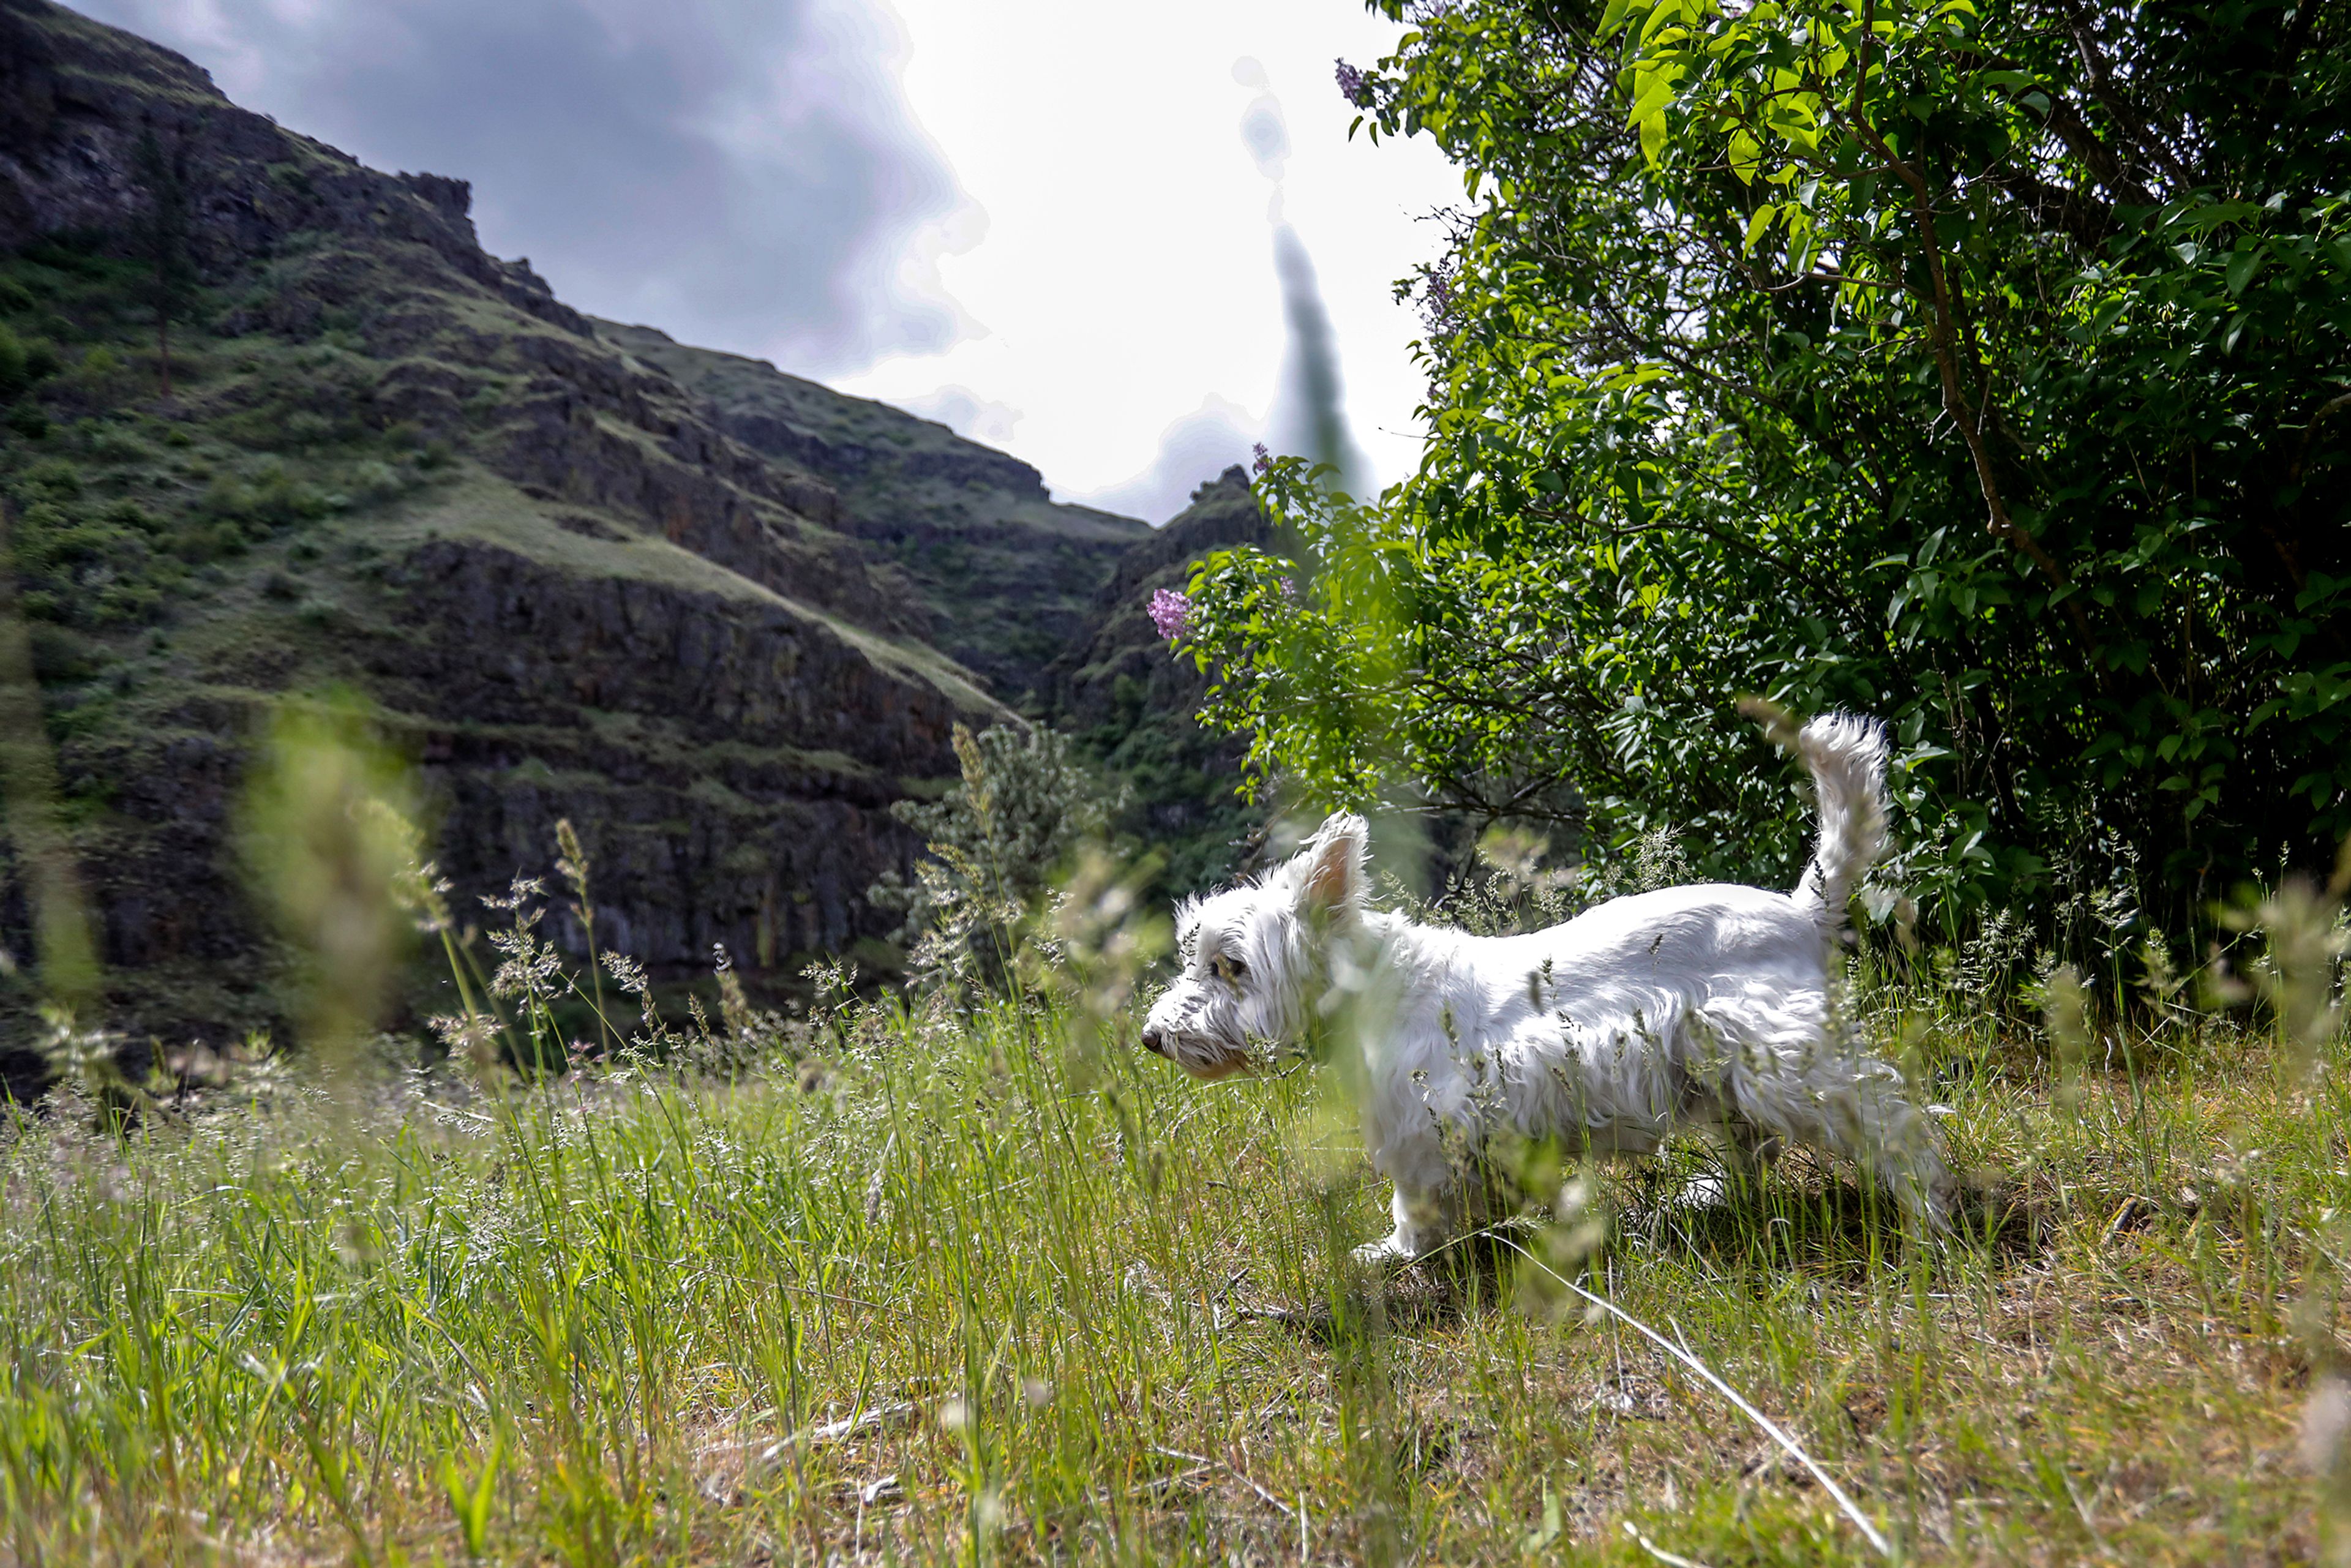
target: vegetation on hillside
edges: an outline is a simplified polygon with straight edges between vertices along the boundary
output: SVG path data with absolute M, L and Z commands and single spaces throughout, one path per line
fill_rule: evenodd
M 339 692 L 363 709 L 381 743 L 421 768 L 424 825 L 468 899 L 506 885 L 519 852 L 568 813 L 608 867 L 607 893 L 645 960 L 668 976 L 701 971 L 713 942 L 734 950 L 751 986 L 784 986 L 816 954 L 876 955 L 894 919 L 864 904 L 864 889 L 919 850 L 887 807 L 953 770 L 949 728 L 1008 716 L 968 673 L 921 639 L 931 620 L 903 576 L 838 528 L 839 496 L 816 477 L 735 443 L 674 380 L 601 339 L 527 268 L 480 250 L 462 181 L 378 172 L 230 103 L 193 63 L 43 0 L 14 0 L 0 10 L 0 511 L 61 800 L 60 827 L 87 894 L 107 1020 L 132 1041 L 224 1040 L 288 1021 L 287 953 L 250 889 L 235 823 L 252 763 L 281 706 Z M 38 985 L 0 974 L 0 1076 L 23 1090 Z M 24 955 L 35 942 L 26 899 L 0 894 L 0 946 Z M 25 845 L 0 845 L 0 876 L 11 884 Z
M 1125 554 L 1146 546 L 1153 531 L 1137 520 L 1050 500 L 1041 475 L 1026 464 L 888 404 L 841 393 L 743 356 L 679 344 L 653 329 L 598 322 L 599 334 L 667 373 L 713 409 L 727 433 L 765 455 L 817 476 L 841 495 L 838 525 L 904 575 L 930 612 L 926 639 L 986 679 L 996 697 L 1024 708 L 1046 668 L 1079 636 L 1086 606 Z
M 1341 72 L 1370 138 L 1431 137 L 1471 187 L 1446 254 L 1419 278 L 1434 434 L 1417 476 L 1375 507 L 1344 505 L 1288 471 L 1267 492 L 1309 543 L 1313 573 L 1242 552 L 1202 581 L 1196 647 L 1221 670 L 1224 716 L 1250 737 L 1255 765 L 1327 800 L 1389 799 L 1553 822 L 1600 858 L 1661 821 L 1678 824 L 1706 872 L 1784 884 L 1802 853 L 1802 812 L 1754 738 L 1722 719 L 1736 694 L 1881 714 L 1896 727 L 1906 819 L 1896 876 L 1939 924 L 2014 905 L 2048 936 L 2098 897 L 2127 898 L 2176 934 L 2241 878 L 2285 863 L 2323 869 L 2351 824 L 2351 9 L 2333 0 L 2206 6 L 1913 0 L 1719 5 L 1706 0 L 1381 0 L 1412 28 L 1375 70 Z
M 1129 550 L 1096 597 L 1083 625 L 1048 669 L 1039 695 L 1050 721 L 1069 731 L 1124 794 L 1113 826 L 1124 840 L 1155 856 L 1158 869 L 1144 891 L 1154 896 L 1183 896 L 1212 887 L 1249 864 L 1264 839 L 1272 806 L 1248 799 L 1239 787 L 1243 744 L 1197 721 L 1207 687 L 1194 661 L 1175 652 L 1147 612 L 1155 594 L 1180 590 L 1199 560 L 1220 548 L 1270 540 L 1271 526 L 1242 471 L 1236 466 L 1195 489 L 1190 505 L 1145 542 Z
M 2345 1542 L 2344 1083 L 2323 904 L 2267 911 L 2294 997 L 2271 1031 L 2171 1002 L 2153 1023 L 2052 1051 L 1960 985 L 1911 988 L 1858 971 L 1853 998 L 1870 1030 L 1904 1042 L 1977 1189 L 1952 1241 L 1921 1246 L 1851 1172 L 1801 1159 L 1711 1202 L 1681 1192 L 1713 1159 L 1695 1144 L 1634 1167 L 1529 1170 L 1551 1205 L 1392 1281 L 1353 1271 L 1346 1249 L 1385 1224 L 1332 1075 L 1303 1070 L 1204 1088 L 1131 1048 L 1128 1007 L 1166 927 L 1096 867 L 1071 885 L 1009 990 L 975 1007 L 852 1000 L 837 970 L 805 1016 L 760 1013 L 722 969 L 712 1007 L 666 1018 L 624 956 L 574 974 L 547 943 L 550 914 L 589 900 L 590 864 L 569 839 L 553 894 L 519 883 L 481 950 L 456 931 L 429 869 L 411 867 L 402 894 L 465 983 L 439 1068 L 296 1065 L 261 1048 L 175 1054 L 138 1085 L 113 1077 L 99 1042 L 60 1022 L 52 1042 L 73 1075 L 0 1140 L 0 1297 L 21 1354 L 0 1385 L 0 1536 L 16 1560 L 674 1561 L 1306 1561 L 1865 1563 L 1948 1563 L 2102 1558 L 2155 1563 L 2303 1561 Z M 534 1082 L 507 1069 L 578 1034 L 574 1071 Z M 1792 1454 L 1723 1398 L 1710 1375 L 1780 1426 Z

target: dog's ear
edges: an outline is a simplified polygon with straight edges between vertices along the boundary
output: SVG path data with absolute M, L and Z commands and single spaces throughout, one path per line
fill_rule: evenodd
M 1344 811 L 1332 814 L 1299 852 L 1293 863 L 1298 906 L 1301 912 L 1334 915 L 1351 914 L 1359 907 L 1364 891 L 1368 826 L 1362 817 Z

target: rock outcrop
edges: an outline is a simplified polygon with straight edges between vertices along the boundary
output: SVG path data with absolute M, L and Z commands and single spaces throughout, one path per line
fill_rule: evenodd
M 1081 629 L 1108 573 L 1156 537 L 1141 521 L 1051 501 L 1040 475 L 1030 465 L 884 403 L 845 396 L 758 361 L 677 344 L 655 329 L 599 321 L 601 336 L 672 376 L 706 406 L 715 423 L 745 445 L 820 479 L 840 493 L 837 526 L 904 570 L 931 615 L 926 639 L 985 679 L 1008 702 L 1020 704 Z
M 594 859 L 601 935 L 672 974 L 698 969 L 723 943 L 756 984 L 891 930 L 862 893 L 919 850 L 887 806 L 952 774 L 951 726 L 1005 716 L 980 681 L 923 642 L 943 613 L 871 540 L 877 514 L 823 469 L 751 442 L 708 397 L 557 300 L 526 264 L 489 257 L 476 243 L 462 180 L 381 172 L 228 102 L 190 61 L 40 0 L 0 0 L 0 319 L 57 370 L 7 410 L 0 472 L 75 841 L 104 940 L 112 1022 L 138 1035 L 220 1035 L 277 1020 L 284 962 L 245 887 L 233 831 L 254 742 L 283 693 L 352 691 L 425 780 L 440 859 L 470 917 L 475 896 L 549 865 L 555 821 L 577 822 Z M 140 150 L 152 135 L 188 199 L 183 246 L 201 281 L 173 332 L 173 395 L 162 398 L 137 256 L 155 194 Z M 26 952 L 29 922 L 16 878 L 0 864 L 0 945 Z M 0 1032 L 25 1030 L 31 991 L 20 981 L 0 997 Z M 1099 519 L 1079 571 L 1096 570 L 1125 524 Z M 1019 465 L 967 459 L 1008 485 Z
M 1182 591 L 1196 560 L 1216 549 L 1271 544 L 1274 532 L 1237 465 L 1195 491 L 1188 508 L 1123 558 L 1065 652 L 1048 668 L 1040 686 L 1041 706 L 1055 724 L 1078 735 L 1102 765 L 1129 783 L 1134 803 L 1125 828 L 1165 857 L 1165 890 L 1183 894 L 1211 884 L 1243 862 L 1265 812 L 1238 798 L 1242 748 L 1233 737 L 1203 730 L 1194 717 L 1205 702 L 1207 679 L 1191 658 L 1175 654 L 1150 621 L 1145 608 L 1155 590 Z

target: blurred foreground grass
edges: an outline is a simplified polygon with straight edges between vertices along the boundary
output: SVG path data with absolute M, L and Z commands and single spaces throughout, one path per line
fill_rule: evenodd
M 841 1007 L 728 1072 L 611 1064 L 545 1085 L 409 1073 L 336 1092 L 272 1071 L 109 1134 L 104 1106 L 72 1097 L 16 1119 L 1 1152 L 0 1291 L 7 1366 L 0 1393 L 0 1556 L 17 1562 L 1279 1561 L 1843 1563 L 1877 1560 L 1811 1479 L 1676 1363 L 1546 1284 L 1507 1249 L 1470 1248 L 1382 1285 L 1332 1263 L 1384 1227 L 1381 1192 L 1315 1072 L 1202 1088 L 1039 1004 L 963 1014 Z M 1873 1211 L 1852 1175 L 1789 1160 L 1761 1190 L 1704 1207 L 1672 1201 L 1702 1149 L 1599 1178 L 1614 1232 L 1584 1281 L 1687 1348 L 1795 1434 L 1915 1562 L 2304 1562 L 2321 1550 L 2300 1427 L 2342 1322 L 2326 1290 L 2349 1201 L 2340 1071 L 2308 1078 L 2253 1035 L 2188 1019 L 2088 1074 L 2069 1111 L 2037 1061 L 1951 997 L 1869 994 L 1878 1028 L 1907 1015 L 1979 1194 L 1970 1240 L 1922 1249 Z

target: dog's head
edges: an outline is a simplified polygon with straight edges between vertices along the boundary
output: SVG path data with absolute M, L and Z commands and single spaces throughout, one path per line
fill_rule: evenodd
M 1252 1048 L 1261 1042 L 1280 1046 L 1299 1043 L 1324 969 L 1323 952 L 1333 934 L 1348 930 L 1362 915 L 1367 829 L 1363 818 L 1343 812 L 1331 815 L 1295 856 L 1267 875 L 1178 907 L 1177 925 L 1182 972 L 1148 1014 L 1142 1038 L 1144 1045 L 1203 1080 L 1222 1078 L 1252 1066 Z

